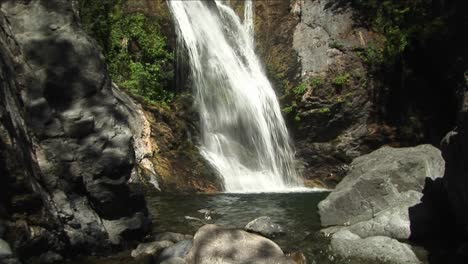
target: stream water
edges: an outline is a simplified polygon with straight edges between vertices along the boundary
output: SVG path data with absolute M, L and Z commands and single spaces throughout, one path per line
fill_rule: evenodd
M 261 216 L 269 216 L 277 223 L 284 227 L 286 234 L 273 239 L 285 252 L 300 250 L 305 254 L 310 263 L 328 263 L 326 254 L 320 254 L 327 246 L 326 242 L 316 237 L 315 233 L 321 229 L 319 216 L 317 212 L 317 204 L 327 196 L 328 192 L 309 192 L 307 193 L 277 193 L 247 194 L 183 195 L 161 195 L 150 197 L 148 203 L 153 220 L 155 233 L 169 231 L 190 234 L 194 234 L 198 228 L 207 223 L 212 223 L 231 228 L 242 228 L 250 221 Z M 203 213 L 197 212 L 203 209 L 210 211 L 211 220 L 206 220 Z

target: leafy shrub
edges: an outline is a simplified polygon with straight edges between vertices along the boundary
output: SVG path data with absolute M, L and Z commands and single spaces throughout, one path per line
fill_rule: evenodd
M 349 73 L 345 73 L 345 74 L 338 75 L 338 76 L 334 78 L 332 82 L 335 86 L 339 87 L 343 87 L 344 86 L 350 81 L 351 75 Z
M 302 96 L 308 89 L 308 87 L 306 83 L 301 83 L 301 84 L 294 88 L 293 91 L 295 95 Z
M 323 86 L 325 82 L 323 78 L 319 77 L 313 77 L 310 82 L 311 83 L 311 87 L 313 88 L 317 88 Z
M 99 2 L 88 0 L 79 0 L 80 14 L 83 26 L 88 33 L 97 40 L 102 49 L 106 59 L 111 77 L 116 84 L 151 102 L 164 103 L 172 100 L 173 94 L 169 89 L 173 76 L 173 54 L 168 48 L 166 39 L 162 34 L 158 24 L 141 13 L 123 13 L 120 8 L 121 0 L 104 0 Z

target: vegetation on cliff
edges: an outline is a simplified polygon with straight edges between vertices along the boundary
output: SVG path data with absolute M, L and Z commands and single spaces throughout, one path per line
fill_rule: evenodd
M 376 92 L 377 115 L 401 128 L 400 135 L 409 139 L 414 143 L 427 142 L 438 143 L 445 133 L 455 125 L 455 114 L 459 105 L 457 93 L 464 84 L 464 72 L 468 67 L 466 47 L 468 43 L 462 36 L 468 24 L 468 19 L 464 13 L 467 6 L 466 1 L 454 1 L 436 0 L 432 1 L 416 0 L 412 1 L 402 0 L 387 0 L 383 1 L 371 0 L 353 0 L 349 1 L 339 1 L 336 5 L 349 4 L 356 10 L 356 21 L 383 35 L 383 38 L 362 51 L 362 55 L 377 79 L 381 80 L 383 84 Z
M 166 38 L 161 31 L 160 25 L 152 18 L 138 12 L 127 13 L 121 8 L 126 0 L 107 0 L 98 2 L 86 0 L 79 0 L 79 12 L 83 26 L 87 31 L 100 45 L 106 58 L 113 81 L 118 85 L 128 90 L 133 94 L 155 103 L 166 103 L 172 100 L 173 94 L 169 88 L 173 79 L 173 54 L 168 46 Z

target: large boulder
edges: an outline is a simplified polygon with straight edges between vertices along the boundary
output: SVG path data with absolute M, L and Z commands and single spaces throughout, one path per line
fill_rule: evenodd
M 366 238 L 362 238 L 355 234 L 354 234 L 347 230 L 343 230 L 334 234 L 331 239 L 331 244 L 330 246 L 332 253 L 342 259 L 358 261 L 361 263 L 403 264 L 416 264 L 421 263 L 412 250 L 410 246 L 388 237 L 382 236 L 374 236 Z
M 223 227 L 209 224 L 200 228 L 194 236 L 193 245 L 189 253 L 186 257 L 187 263 L 207 264 L 216 263 L 249 263 L 294 264 L 292 260 L 286 257 L 279 246 L 269 239 L 242 230 L 221 228 Z
M 438 148 L 428 145 L 423 145 L 412 148 L 399 148 L 383 147 L 367 155 L 355 159 L 351 165 L 351 169 L 345 178 L 339 183 L 334 191 L 318 205 L 322 226 L 341 225 L 352 225 L 356 223 L 373 219 L 380 212 L 402 204 L 407 204 L 404 210 L 418 203 L 418 199 L 408 193 L 416 191 L 422 194 L 427 177 L 432 180 L 443 176 L 445 163 Z
M 394 264 L 415 263 L 420 263 L 410 245 L 398 241 L 405 241 L 413 239 L 419 239 L 438 233 L 432 229 L 439 229 L 440 225 L 439 220 L 434 221 L 438 203 L 433 201 L 434 194 L 438 194 L 436 182 L 440 182 L 445 167 L 445 163 L 438 149 L 428 144 L 410 148 L 398 148 L 384 147 L 369 154 L 355 159 L 352 163 L 349 173 L 330 195 L 318 205 L 322 226 L 331 226 L 321 231 L 326 237 L 330 237 L 330 249 L 332 254 L 345 259 L 354 259 L 363 263 L 390 263 Z

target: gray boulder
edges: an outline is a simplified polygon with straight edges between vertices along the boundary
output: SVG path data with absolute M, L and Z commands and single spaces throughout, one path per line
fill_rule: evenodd
M 416 256 L 409 245 L 397 241 L 388 237 L 382 236 L 374 236 L 366 238 L 362 238 L 355 234 L 354 234 L 347 230 L 341 230 L 333 235 L 331 239 L 331 243 L 330 247 L 332 252 L 338 257 L 342 259 L 359 261 L 363 263 L 401 264 L 416 264 L 421 262 Z
M 244 229 L 250 232 L 258 233 L 266 237 L 273 238 L 277 236 L 278 235 L 284 234 L 284 230 L 281 225 L 274 223 L 272 219 L 270 217 L 266 216 L 262 216 L 255 219 L 247 224 Z
M 411 232 L 410 226 L 409 207 L 419 203 L 422 196 L 421 193 L 414 191 L 409 191 L 401 196 L 405 198 L 400 203 L 384 211 L 378 212 L 375 217 L 369 220 L 360 222 L 353 225 L 347 226 L 330 227 L 321 231 L 325 236 L 329 236 L 340 230 L 347 230 L 361 237 L 380 236 L 385 236 L 401 240 L 406 240 L 410 238 Z
M 9 245 L 5 240 L 1 239 L 0 240 L 0 259 L 11 257 L 13 254 L 11 249 Z
M 189 253 L 185 258 L 188 263 L 206 264 L 219 263 L 264 263 L 291 264 L 295 262 L 286 257 L 279 246 L 272 241 L 264 237 L 241 230 L 224 228 L 214 225 L 209 224 L 200 228 L 194 236 L 193 245 Z
M 156 242 L 143 243 L 139 244 L 136 249 L 132 250 L 131 255 L 133 258 L 137 258 L 148 255 L 156 256 L 158 254 L 164 249 L 173 245 L 174 243 L 170 241 L 154 241 Z
M 189 252 L 193 245 L 192 240 L 183 240 L 163 250 L 159 255 L 157 259 L 157 262 L 161 262 L 173 258 L 185 258 L 185 257 Z
M 422 193 L 426 178 L 435 179 L 441 177 L 444 172 L 445 163 L 438 148 L 428 145 L 422 145 L 414 148 L 399 148 L 383 147 L 367 155 L 355 159 L 351 165 L 351 169 L 345 178 L 327 198 L 318 205 L 322 226 L 339 225 L 351 225 L 373 219 L 380 212 L 388 210 L 397 205 L 404 203 L 409 207 L 416 203 L 414 196 L 407 193 L 414 191 Z

